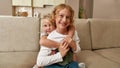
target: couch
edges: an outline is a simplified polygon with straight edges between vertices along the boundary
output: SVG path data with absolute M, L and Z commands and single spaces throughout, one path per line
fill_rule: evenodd
M 38 18 L 26 17 L 18 17 L 4 16 L 0 16 L 0 68 L 32 68 L 36 61 L 36 59 L 39 49 L 40 45 L 39 47 L 39 20 Z
M 86 64 L 86 68 L 120 68 L 120 20 L 116 19 L 110 20 L 112 19 L 86 19 L 88 20 L 84 19 L 76 19 L 75 22 L 76 28 L 78 32 L 80 39 L 81 40 L 80 45 L 82 49 L 82 50 L 78 55 L 77 53 L 78 59 L 79 62 L 84 62 Z
M 111 20 L 105 19 L 75 19 L 75 23 L 76 29 L 80 38 L 80 46 L 82 50 L 81 52 L 77 53 L 78 62 L 83 62 L 86 64 L 86 68 L 120 68 L 120 28 L 120 20 L 116 19 Z M 0 16 L 0 68 L 32 68 L 36 62 L 37 55 L 39 51 L 40 45 L 39 46 L 40 32 L 40 23 L 41 19 L 40 18 L 26 17 L 14 17 Z

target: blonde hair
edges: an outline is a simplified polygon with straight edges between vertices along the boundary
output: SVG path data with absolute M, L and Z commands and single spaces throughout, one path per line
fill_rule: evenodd
M 52 14 L 52 18 L 55 23 L 55 18 L 56 14 L 58 14 L 60 10 L 64 9 L 65 7 L 68 11 L 69 9 L 70 14 L 71 12 L 71 18 L 70 16 L 71 19 L 70 20 L 72 25 L 74 20 L 73 19 L 74 15 L 74 11 L 69 5 L 63 4 L 59 4 L 61 5 L 58 5 L 53 9 Z
M 48 14 L 44 15 L 42 19 L 44 20 L 45 19 L 49 20 L 52 24 L 54 27 L 55 25 L 55 23 L 53 22 L 51 14 Z M 43 23 L 44 23 L 44 22 L 43 21 Z

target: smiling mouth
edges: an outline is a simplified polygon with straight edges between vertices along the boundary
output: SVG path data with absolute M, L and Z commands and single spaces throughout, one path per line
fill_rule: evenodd
M 48 31 L 46 32 L 50 32 L 52 31 Z
M 61 23 L 62 26 L 66 26 L 68 24 Z

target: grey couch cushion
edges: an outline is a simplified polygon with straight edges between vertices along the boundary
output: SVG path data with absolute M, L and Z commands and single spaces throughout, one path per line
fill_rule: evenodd
M 39 20 L 38 18 L 22 17 L 0 17 L 0 51 L 27 51 L 29 50 L 34 51 L 38 51 L 39 49 Z
M 35 63 L 36 63 L 36 59 L 39 49 L 39 25 L 40 27 L 39 23 L 39 19 L 38 18 L 26 17 L 0 17 L 0 68 L 32 68 Z
M 76 29 L 80 38 L 80 45 L 81 49 L 84 49 L 82 50 L 87 49 L 91 49 L 91 44 L 90 35 L 90 31 L 89 27 L 90 29 L 88 20 L 84 19 L 75 19 L 75 23 L 74 21 Z
M 108 48 L 110 49 L 106 49 L 96 50 L 95 52 L 104 57 L 107 59 L 120 64 L 120 48 Z
M 0 68 L 32 68 L 34 65 L 36 61 L 37 53 L 39 52 L 1 52 L 0 55 Z
M 109 19 L 111 20 L 107 19 L 105 20 L 103 19 L 92 19 L 90 23 L 91 27 L 91 31 L 92 43 L 92 47 L 93 49 L 108 48 L 116 47 L 120 47 L 120 20 L 113 20 Z
M 81 53 L 77 54 L 78 60 L 80 62 L 84 62 L 86 64 L 86 68 L 120 68 L 120 64 L 112 61 L 108 59 L 107 59 L 104 57 L 98 54 L 93 51 L 87 50 L 83 50 Z

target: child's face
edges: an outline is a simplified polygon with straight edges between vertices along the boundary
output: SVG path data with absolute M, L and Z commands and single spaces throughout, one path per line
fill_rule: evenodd
M 55 26 L 47 19 L 43 19 L 43 26 L 42 27 L 44 32 L 46 32 L 48 34 L 52 32 L 55 28 Z
M 56 24 L 57 28 L 65 29 L 70 25 L 71 19 L 70 21 L 71 17 L 71 13 L 65 8 L 61 10 L 60 10 L 56 16 Z

